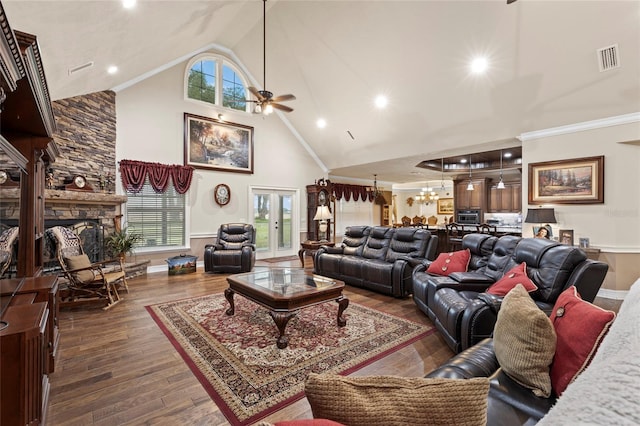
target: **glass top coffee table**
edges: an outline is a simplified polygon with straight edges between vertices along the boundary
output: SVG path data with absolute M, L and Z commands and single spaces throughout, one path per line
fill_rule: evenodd
M 302 269 L 288 268 L 273 268 L 232 275 L 227 278 L 229 285 L 224 294 L 230 305 L 226 312 L 227 315 L 233 315 L 235 310 L 234 301 L 234 294 L 237 293 L 250 300 L 268 309 L 279 331 L 279 336 L 277 340 L 277 347 L 281 349 L 286 348 L 288 344 L 288 339 L 285 335 L 285 329 L 288 322 L 301 309 L 333 300 L 338 301 L 337 324 L 340 328 L 347 324 L 342 314 L 348 306 L 349 300 L 343 296 L 344 282 L 306 272 Z

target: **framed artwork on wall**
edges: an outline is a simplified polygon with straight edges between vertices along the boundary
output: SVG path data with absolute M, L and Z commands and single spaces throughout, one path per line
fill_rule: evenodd
M 604 203 L 604 156 L 597 156 L 574 159 L 535 163 L 529 163 L 529 176 L 528 200 L 530 204 L 543 203 L 566 204 L 593 204 Z
M 454 199 L 452 198 L 442 198 L 437 200 L 437 214 L 453 214 L 454 212 Z
M 184 113 L 184 150 L 185 164 L 196 168 L 241 173 L 253 174 L 253 127 L 196 115 Z
M 574 244 L 574 231 L 572 230 L 559 230 L 559 242 L 560 242 L 567 245 L 573 246 Z

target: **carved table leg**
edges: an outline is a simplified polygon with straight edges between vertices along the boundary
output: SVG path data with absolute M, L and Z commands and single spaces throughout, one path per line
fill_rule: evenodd
M 285 329 L 288 321 L 296 315 L 296 312 L 274 312 L 270 311 L 270 314 L 274 321 L 279 331 L 279 336 L 277 340 L 277 346 L 279 349 L 283 349 L 287 347 L 288 343 L 288 337 L 285 336 Z
M 347 308 L 349 304 L 349 299 L 345 298 L 346 297 L 342 297 L 338 299 L 337 300 L 339 306 L 337 318 L 337 323 L 339 327 L 344 327 L 346 324 L 346 320 L 342 315 L 343 313 Z
M 298 253 L 299 258 L 303 267 L 304 267 L 304 255 L 305 249 L 301 248 Z
M 230 316 L 234 314 L 235 310 L 234 299 L 234 291 L 229 288 L 226 288 L 224 292 L 225 297 L 231 306 L 226 310 L 226 314 Z

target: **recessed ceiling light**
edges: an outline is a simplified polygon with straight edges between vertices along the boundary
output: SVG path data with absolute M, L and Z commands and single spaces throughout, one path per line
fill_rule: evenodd
M 122 6 L 127 9 L 131 9 L 131 8 L 135 7 L 137 1 L 135 0 L 122 0 Z
M 512 157 L 512 153 L 508 152 L 505 152 L 504 154 L 504 158 L 510 158 Z
M 388 102 L 388 100 L 386 96 L 382 95 L 378 95 L 375 100 L 375 103 L 376 107 L 380 108 L 384 108 L 387 106 Z
M 467 163 L 467 159 L 466 158 L 462 158 L 460 161 L 460 163 Z
M 488 60 L 484 57 L 476 57 L 471 63 L 471 71 L 476 74 L 480 74 L 485 72 L 487 70 L 488 66 Z
M 320 128 L 325 128 L 327 124 L 326 120 L 322 118 L 319 118 L 316 123 L 317 127 Z
M 108 67 L 107 71 L 109 74 L 113 74 L 117 73 L 118 69 L 118 67 L 113 65 Z

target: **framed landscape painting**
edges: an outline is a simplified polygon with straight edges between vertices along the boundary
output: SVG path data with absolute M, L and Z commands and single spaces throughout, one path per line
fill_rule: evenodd
M 452 198 L 445 198 L 441 199 L 437 199 L 437 214 L 453 214 L 454 212 L 454 199 Z
M 604 156 L 597 156 L 566 160 L 562 160 L 529 164 L 529 177 L 528 200 L 530 204 L 540 203 L 571 204 L 593 204 L 604 203 Z
M 253 174 L 253 127 L 243 125 L 201 116 L 184 113 L 184 140 L 185 164 L 197 168 L 242 173 Z

